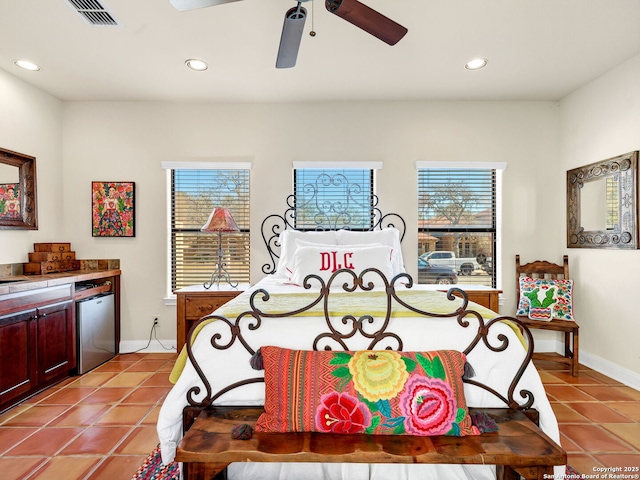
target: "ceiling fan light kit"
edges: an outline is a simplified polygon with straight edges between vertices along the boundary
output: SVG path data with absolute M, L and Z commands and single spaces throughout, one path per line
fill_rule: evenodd
M 292 8 L 286 12 L 281 37 L 276 63 L 276 68 L 290 68 L 295 66 L 303 32 L 307 13 L 305 8 L 302 7 L 299 1 L 297 7 Z

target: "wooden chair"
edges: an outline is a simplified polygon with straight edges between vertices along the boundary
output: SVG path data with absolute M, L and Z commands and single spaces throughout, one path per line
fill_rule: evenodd
M 564 332 L 564 355 L 560 357 L 551 353 L 534 353 L 532 358 L 560 362 L 569 365 L 573 376 L 577 376 L 579 369 L 579 325 L 574 321 L 554 319 L 550 321 L 532 320 L 525 316 L 516 317 L 529 328 Z M 520 297 L 520 277 L 524 276 L 545 279 L 569 279 L 568 255 L 564 255 L 562 265 L 539 260 L 521 265 L 520 256 L 516 254 L 516 302 Z

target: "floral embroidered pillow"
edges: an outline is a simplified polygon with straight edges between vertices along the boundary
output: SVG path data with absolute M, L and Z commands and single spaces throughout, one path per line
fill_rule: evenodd
M 478 428 L 472 425 L 464 396 L 462 379 L 466 357 L 462 352 L 447 350 L 424 352 L 399 352 L 390 350 L 372 351 L 304 351 L 269 346 L 260 348 L 265 372 L 265 410 L 256 423 L 255 430 L 259 432 L 299 432 L 306 431 L 351 434 L 361 433 L 374 434 L 404 434 L 424 436 L 446 435 L 463 436 L 480 434 Z
M 544 279 L 525 277 L 520 277 L 520 296 L 518 308 L 516 316 L 528 316 L 534 319 L 542 319 L 547 320 L 552 318 L 573 321 L 573 304 L 572 300 L 573 286 L 573 281 L 569 279 L 564 280 Z M 550 318 L 548 313 L 543 309 L 550 309 Z

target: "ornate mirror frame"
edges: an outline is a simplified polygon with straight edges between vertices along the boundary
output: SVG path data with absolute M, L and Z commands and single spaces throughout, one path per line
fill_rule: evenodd
M 16 218 L 4 218 L 0 217 L 0 229 L 15 229 L 38 230 L 37 221 L 36 162 L 36 158 L 8 150 L 0 148 L 0 164 L 17 167 L 18 171 L 18 180 L 20 191 L 20 216 Z
M 638 150 L 629 153 L 567 171 L 567 248 L 576 248 L 638 249 L 638 216 L 637 212 L 638 194 L 637 182 L 638 168 Z M 617 223 L 614 228 L 603 230 L 585 230 L 581 218 L 581 193 L 584 183 L 602 181 L 609 177 L 615 177 L 618 185 L 617 196 L 618 200 Z

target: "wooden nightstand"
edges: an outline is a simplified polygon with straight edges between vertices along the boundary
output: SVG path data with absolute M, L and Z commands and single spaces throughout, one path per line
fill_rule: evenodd
M 185 343 L 189 331 L 192 325 L 204 316 L 209 314 L 247 289 L 250 284 L 240 284 L 235 288 L 225 284 L 219 286 L 215 285 L 207 290 L 201 285 L 194 285 L 175 291 L 177 302 L 177 317 L 176 321 L 177 339 L 177 351 L 180 352 Z
M 438 290 L 446 292 L 451 287 L 455 287 L 464 290 L 467 295 L 469 301 L 472 301 L 481 305 L 499 314 L 499 296 L 502 292 L 502 290 L 492 288 L 480 285 L 470 285 L 461 284 L 457 285 L 453 285 L 450 285 L 445 288 L 438 288 Z M 437 287 L 445 287 L 440 285 Z
M 469 300 L 477 303 L 499 314 L 499 296 L 502 290 L 493 289 L 483 290 L 473 289 L 473 287 L 469 289 L 465 289 Z

